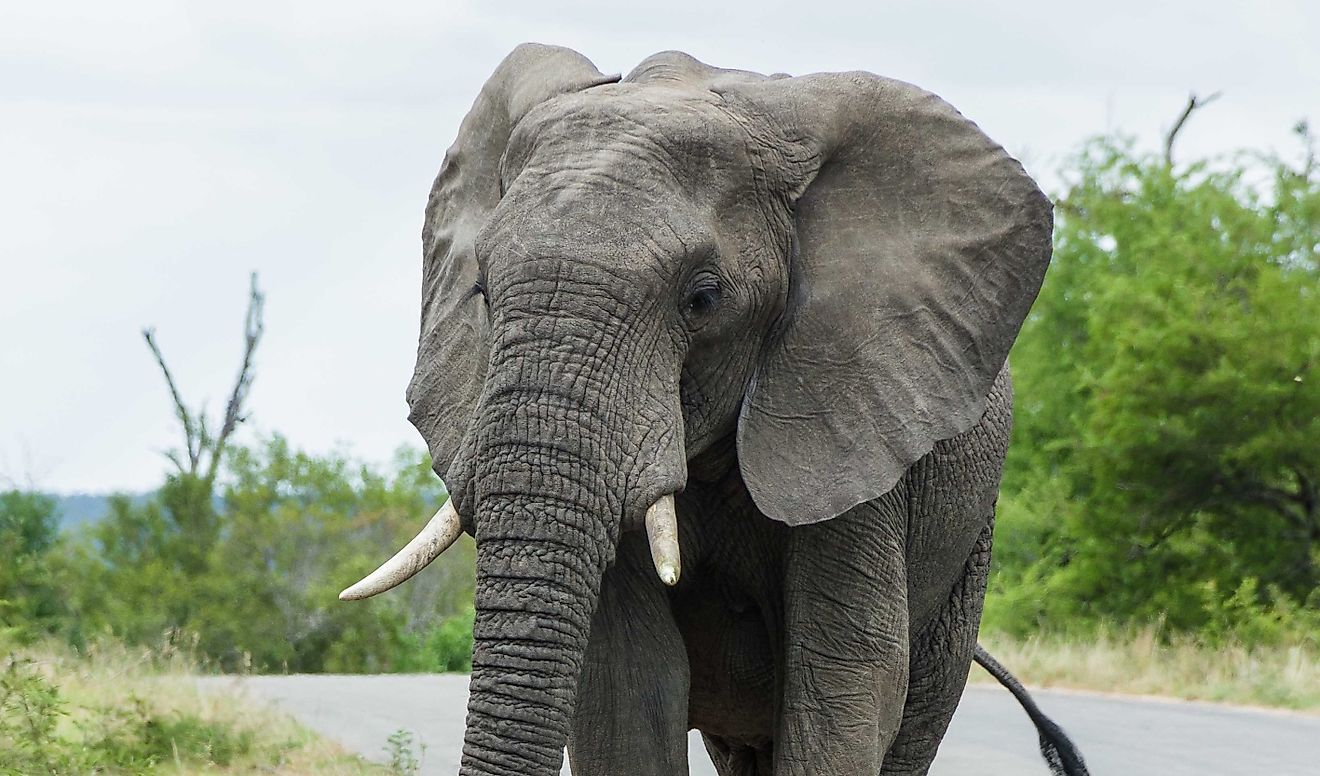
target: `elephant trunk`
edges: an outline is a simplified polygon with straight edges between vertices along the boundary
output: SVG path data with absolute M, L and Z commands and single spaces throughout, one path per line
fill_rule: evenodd
M 492 288 L 491 355 L 474 426 L 469 430 L 457 484 L 466 493 L 459 508 L 473 510 L 477 555 L 473 664 L 462 774 L 558 775 L 574 712 L 579 677 L 605 568 L 613 562 L 620 531 L 640 529 L 649 506 L 683 487 L 686 474 L 678 380 L 681 353 L 659 349 L 664 336 L 658 329 L 619 317 L 625 309 L 643 309 L 646 298 L 622 299 L 603 306 L 614 290 L 613 276 L 577 261 L 523 259 Z M 670 499 L 650 516 L 657 547 L 657 573 L 673 581 L 678 574 L 677 538 Z M 647 378 L 672 374 L 672 382 Z
M 589 460 L 583 456 L 582 440 L 600 436 L 545 419 L 545 397 L 509 397 L 499 404 L 512 408 L 486 426 L 496 431 L 484 441 L 476 482 L 477 577 L 473 661 L 462 774 L 519 774 L 527 776 L 559 774 L 573 710 L 578 679 L 604 570 L 612 558 L 617 539 L 619 501 L 606 488 L 622 486 L 600 461 L 609 460 L 594 450 Z

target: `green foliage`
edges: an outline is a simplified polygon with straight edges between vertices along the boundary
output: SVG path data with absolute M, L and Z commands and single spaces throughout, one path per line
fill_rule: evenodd
M 1173 169 L 1161 158 L 1137 152 L 1130 142 L 1101 138 L 1088 146 L 1075 165 L 1074 179 L 1059 204 L 1054 264 L 1012 355 L 1018 402 L 1014 445 L 1010 452 L 987 625 L 1024 633 L 1043 623 L 1055 629 L 1109 618 L 1165 621 L 1172 630 L 1241 631 L 1256 639 L 1282 639 L 1285 631 L 1315 636 L 1320 568 L 1320 332 L 1320 196 L 1309 132 L 1298 127 L 1308 152 L 1299 166 L 1275 157 L 1241 156 L 1226 165 L 1197 164 Z
M 0 679 L 0 773 L 65 773 L 74 771 L 73 754 L 67 747 L 51 747 L 57 725 L 66 713 L 65 705 L 57 689 L 25 661 L 8 660 Z
M 253 751 L 257 735 L 250 729 L 241 729 L 181 712 L 158 712 L 140 697 L 129 697 L 126 707 L 72 706 L 63 696 L 56 684 L 42 673 L 32 661 L 10 659 L 0 677 L 0 773 L 25 774 L 142 773 L 163 762 L 226 766 Z
M 415 738 L 412 732 L 400 729 L 390 735 L 384 748 L 387 759 L 387 766 L 390 772 L 399 776 L 415 776 L 420 772 L 421 760 L 425 753 L 425 746 L 422 746 L 420 755 L 413 752 Z
M 130 697 L 127 708 L 102 708 L 85 723 L 81 748 L 97 767 L 139 772 L 160 763 L 172 760 L 203 763 L 225 766 L 252 752 L 256 735 L 251 729 L 234 730 L 228 726 L 189 715 L 173 713 L 157 714 L 142 698 Z
M 50 560 L 57 543 L 57 519 L 54 500 L 42 495 L 17 491 L 0 492 L 0 571 L 0 634 L 28 640 L 55 627 L 62 614 L 62 601 Z
M 153 499 L 138 505 L 126 497 L 112 498 L 110 514 L 71 545 L 62 560 L 62 575 L 68 582 L 70 615 L 69 636 L 79 644 L 89 635 L 109 631 L 134 644 L 157 644 L 163 636 L 180 631 L 206 603 L 209 559 L 220 539 L 220 517 L 211 498 L 210 489 L 204 481 L 188 475 L 170 475 Z
M 466 610 L 445 619 L 427 636 L 424 654 L 434 660 L 433 666 L 427 670 L 446 672 L 470 673 L 473 644 L 473 629 L 475 617 L 475 608 L 469 605 Z
M 365 602 L 341 603 L 336 594 L 404 544 L 446 495 L 424 459 L 401 452 L 389 476 L 337 456 L 315 457 L 293 450 L 284 439 L 275 436 L 259 448 L 231 450 L 220 500 L 215 499 L 205 480 L 185 474 L 171 476 L 152 501 L 138 506 L 126 499 L 115 499 L 109 516 L 69 549 L 64 560 L 70 585 L 68 634 L 73 643 L 104 632 L 133 643 L 155 645 L 162 639 L 186 639 L 188 647 L 222 670 L 376 672 L 464 669 L 470 659 L 470 634 L 464 642 L 460 632 L 473 597 L 473 549 L 466 538 L 409 585 Z

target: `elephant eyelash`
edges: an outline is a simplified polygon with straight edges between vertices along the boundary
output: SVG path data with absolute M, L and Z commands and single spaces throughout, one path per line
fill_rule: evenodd
M 488 303 L 490 302 L 487 294 L 487 290 L 485 277 L 479 275 L 471 290 L 470 294 L 480 294 L 483 299 Z
M 718 308 L 723 296 L 721 284 L 717 278 L 707 278 L 702 280 L 689 291 L 684 303 L 685 312 L 690 315 L 703 317 L 712 313 Z

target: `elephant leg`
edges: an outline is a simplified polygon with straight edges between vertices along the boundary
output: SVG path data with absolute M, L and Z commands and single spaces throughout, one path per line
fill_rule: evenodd
M 652 566 L 645 536 L 626 533 L 619 543 L 615 566 L 606 571 L 583 663 L 568 749 L 574 776 L 686 776 L 688 772 L 687 746 L 689 670 L 685 648 L 671 613 L 668 597 Z
M 882 769 L 883 776 L 923 776 L 927 773 L 962 695 L 976 643 L 989 569 L 993 524 L 992 520 L 982 531 L 966 564 L 962 575 L 939 614 L 926 625 L 913 641 L 910 665 L 908 694 L 901 727 Z
M 785 564 L 785 631 L 782 703 L 774 746 L 775 775 L 848 774 L 871 776 L 878 774 L 886 752 L 899 728 L 907 685 L 909 637 L 905 553 L 906 513 L 896 492 L 856 507 L 835 519 L 792 529 Z

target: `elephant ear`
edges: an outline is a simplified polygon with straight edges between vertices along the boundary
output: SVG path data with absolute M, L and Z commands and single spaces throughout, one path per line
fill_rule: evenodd
M 489 353 L 489 324 L 484 299 L 478 287 L 479 274 L 474 242 L 501 197 L 500 165 L 510 134 L 520 119 L 537 105 L 556 96 L 619 80 L 617 76 L 603 76 L 588 59 L 570 49 L 525 43 L 507 55 L 486 83 L 460 126 L 457 139 L 447 153 L 429 195 L 423 231 L 423 287 L 420 335 L 415 369 L 407 391 L 409 419 L 428 443 L 436 471 L 444 476 L 458 451 L 484 382 Z
M 992 384 L 1039 289 L 1051 255 L 1052 205 L 1018 163 L 945 101 L 912 85 L 864 73 L 835 73 L 716 87 L 727 99 L 744 100 L 783 133 L 798 192 L 794 208 L 796 247 L 792 260 L 789 307 L 781 327 L 771 338 L 744 402 L 738 429 L 739 466 L 756 504 L 766 515 L 794 526 L 828 519 L 890 490 L 908 468 L 941 440 L 956 436 L 979 422 Z

